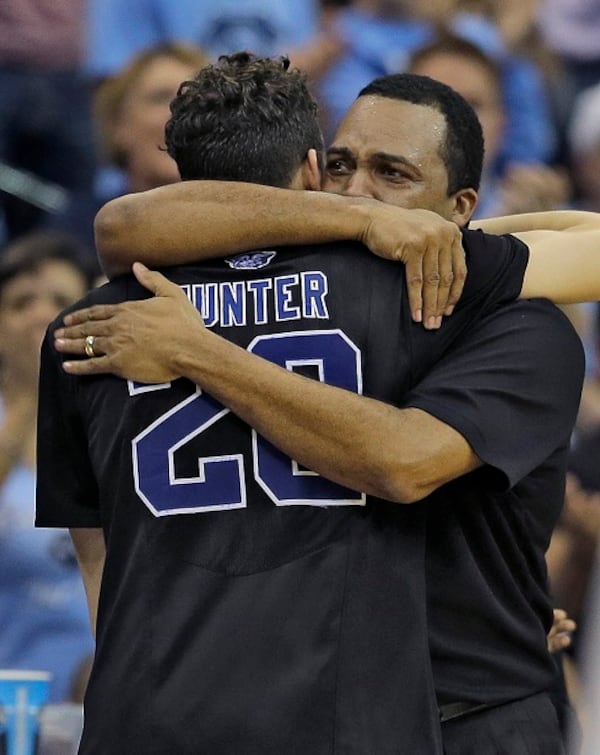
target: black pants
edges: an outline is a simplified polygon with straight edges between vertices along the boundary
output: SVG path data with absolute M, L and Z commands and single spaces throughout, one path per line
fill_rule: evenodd
M 442 723 L 442 732 L 445 755 L 566 755 L 556 710 L 548 694 L 541 693 L 530 697 Z

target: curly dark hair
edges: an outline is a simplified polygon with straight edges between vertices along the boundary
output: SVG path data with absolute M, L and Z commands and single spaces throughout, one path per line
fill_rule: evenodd
M 463 97 L 450 87 L 429 77 L 410 73 L 402 73 L 383 76 L 376 79 L 360 91 L 358 96 L 373 95 L 405 101 L 434 108 L 444 116 L 446 123 L 446 136 L 441 157 L 446 165 L 448 177 L 448 195 L 467 188 L 479 189 L 483 163 L 484 143 L 481 125 L 473 108 Z
M 319 126 L 317 104 L 309 92 L 305 74 L 289 67 L 289 61 L 285 56 L 277 59 L 259 58 L 245 51 L 228 56 L 221 56 L 216 64 L 203 67 L 193 80 L 183 82 L 171 104 L 171 117 L 165 128 L 167 151 L 176 162 L 182 179 L 237 180 L 283 187 L 287 187 L 309 149 L 315 148 L 321 160 L 324 147 L 322 134 Z

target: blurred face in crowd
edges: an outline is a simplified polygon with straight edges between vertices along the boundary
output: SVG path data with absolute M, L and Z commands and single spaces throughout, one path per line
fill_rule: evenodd
M 197 69 L 177 59 L 163 54 L 150 60 L 132 84 L 123 102 L 115 127 L 114 140 L 124 156 L 130 189 L 134 191 L 141 191 L 180 180 L 176 165 L 168 154 L 160 149 L 164 144 L 164 126 L 170 115 L 169 104 L 176 94 L 180 83 L 194 75 Z
M 48 260 L 40 265 L 36 270 L 19 273 L 6 282 L 0 293 L 0 355 L 7 357 L 15 350 L 26 349 L 30 346 L 38 350 L 48 325 L 62 309 L 72 304 L 83 296 L 87 290 L 87 284 L 81 272 L 67 261 L 59 260 Z
M 505 126 L 505 116 L 501 100 L 501 94 L 498 82 L 491 70 L 472 58 L 456 54 L 446 53 L 436 53 L 419 61 L 410 69 L 412 73 L 426 76 L 443 83 L 455 90 L 469 103 L 476 113 L 481 124 L 485 146 L 484 165 L 492 165 L 498 156 Z
M 475 192 L 459 192 L 448 197 L 448 176 L 443 154 L 446 132 L 446 123 L 443 114 L 431 107 L 375 95 L 363 95 L 355 101 L 338 127 L 332 146 L 328 149 L 323 184 L 324 191 L 352 196 L 373 198 L 399 207 L 428 209 L 463 226 L 472 214 L 476 196 Z

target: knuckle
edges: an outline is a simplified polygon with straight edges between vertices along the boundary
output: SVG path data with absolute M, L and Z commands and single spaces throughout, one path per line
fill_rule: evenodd
M 429 286 L 438 286 L 441 280 L 441 277 L 439 271 L 432 271 L 426 274 L 425 280 L 425 284 Z

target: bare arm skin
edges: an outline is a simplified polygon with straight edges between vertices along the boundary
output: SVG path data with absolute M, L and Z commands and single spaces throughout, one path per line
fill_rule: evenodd
M 566 304 L 600 300 L 600 214 L 588 212 L 566 210 L 562 211 L 525 214 L 478 221 L 472 225 L 490 233 L 512 233 L 530 247 L 530 257 L 521 293 L 521 298 L 545 297 L 559 304 Z
M 419 322 L 449 312 L 459 299 L 465 281 L 466 271 L 460 233 L 454 224 L 427 210 L 407 210 L 369 199 L 347 197 L 315 191 L 290 190 L 252 184 L 216 181 L 189 181 L 114 199 L 101 209 L 95 220 L 96 247 L 108 277 L 129 271 L 134 261 L 139 260 L 153 267 L 194 261 L 269 246 L 337 241 L 359 241 L 380 256 L 403 262 L 406 266 L 409 300 L 413 318 Z
M 332 480 L 385 499 L 407 504 L 421 499 L 441 485 L 479 466 L 480 462 L 465 439 L 451 427 L 418 409 L 399 409 L 381 402 L 295 374 L 246 351 L 205 329 L 200 315 L 179 287 L 138 264 L 133 267 L 140 282 L 158 295 L 151 299 L 114 305 L 99 305 L 75 312 L 65 318 L 66 327 L 56 332 L 58 351 L 84 354 L 84 336 L 96 335 L 95 348 L 101 357 L 64 363 L 65 370 L 72 374 L 111 373 L 145 382 L 165 382 L 183 375 L 198 384 L 292 458 Z
M 519 237 L 528 232 L 535 231 L 565 231 L 581 229 L 591 230 L 600 227 L 600 217 L 597 213 L 573 210 L 558 210 L 554 211 L 526 213 L 470 221 L 469 228 L 479 229 L 492 234 L 503 234 L 510 233 Z
M 451 234 L 449 222 L 426 210 L 408 210 L 391 206 L 375 200 L 230 182 L 190 181 L 112 200 L 97 215 L 95 227 L 98 250 L 108 275 L 128 271 L 135 259 L 156 266 L 212 257 L 263 246 L 296 243 L 317 243 L 335 240 L 358 240 L 380 256 L 406 263 L 411 310 L 414 319 L 434 328 L 431 318 L 450 313 L 462 290 L 465 272 L 459 237 Z M 493 233 L 514 233 L 530 247 L 530 259 L 521 294 L 523 298 L 544 297 L 561 304 L 600 300 L 600 213 L 565 211 L 533 213 L 479 221 L 472 226 Z
M 84 584 L 88 605 L 92 630 L 95 634 L 100 587 L 106 552 L 103 532 L 101 528 L 71 528 L 70 533 L 75 549 L 79 566 Z

